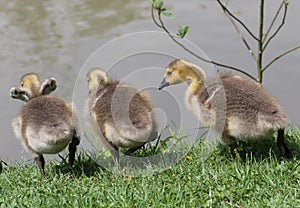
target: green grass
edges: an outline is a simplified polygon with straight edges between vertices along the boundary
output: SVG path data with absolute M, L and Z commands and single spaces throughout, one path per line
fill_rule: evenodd
M 292 150 L 293 159 L 287 160 L 279 158 L 274 140 L 262 142 L 244 143 L 239 144 L 243 150 L 235 160 L 231 159 L 228 148 L 223 145 L 206 144 L 205 142 L 198 142 L 178 164 L 163 172 L 155 175 L 144 177 L 132 177 L 116 175 L 99 167 L 89 158 L 80 152 L 72 170 L 64 161 L 46 161 L 46 177 L 42 180 L 36 164 L 22 165 L 15 167 L 8 167 L 0 161 L 3 167 L 0 176 L 0 207 L 300 207 L 300 133 L 291 131 L 286 134 L 288 143 Z M 203 151 L 211 150 L 209 157 L 204 160 L 200 157 Z

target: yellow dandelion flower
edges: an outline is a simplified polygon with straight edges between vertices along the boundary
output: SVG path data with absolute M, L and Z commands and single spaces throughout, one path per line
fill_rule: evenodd
M 184 158 L 187 160 L 192 160 L 192 156 L 186 155 Z

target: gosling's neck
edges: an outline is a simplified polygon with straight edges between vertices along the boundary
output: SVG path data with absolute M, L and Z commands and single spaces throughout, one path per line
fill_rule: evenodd
M 190 81 L 188 89 L 195 95 L 197 95 L 199 91 L 206 79 L 206 75 L 202 68 L 192 63 L 182 60 L 180 61 L 183 62 L 185 66 L 185 77 L 182 77 L 186 80 L 188 80 Z
M 197 95 L 201 87 L 201 81 L 198 77 L 197 79 L 195 78 L 193 79 L 189 79 L 190 81 L 188 88 L 188 90 L 189 90 L 194 94 L 192 95 Z
M 186 77 L 186 80 L 189 80 L 189 84 L 188 89 L 195 95 L 197 95 L 198 94 L 200 89 L 203 84 L 205 77 L 205 75 L 199 74 L 199 72 L 191 69 L 190 70 L 189 69 Z
M 32 86 L 30 88 L 31 94 L 32 92 L 32 97 L 36 97 L 40 95 L 40 89 L 41 85 L 37 83 L 38 84 L 32 84 Z

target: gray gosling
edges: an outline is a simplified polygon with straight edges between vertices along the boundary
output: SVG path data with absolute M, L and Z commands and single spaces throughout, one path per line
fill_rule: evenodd
M 98 68 L 94 68 L 89 71 L 87 75 L 87 79 L 89 91 L 85 106 L 85 118 L 88 125 L 92 130 L 100 139 L 100 141 L 104 148 L 109 150 L 114 158 L 115 162 L 119 163 L 119 156 L 118 147 L 129 148 L 125 154 L 130 154 L 142 147 L 144 144 L 157 138 L 157 124 L 151 112 L 152 110 L 152 105 L 150 99 L 147 94 L 138 91 L 133 87 L 118 81 L 109 81 L 104 71 Z
M 287 115 L 273 97 L 264 90 L 261 85 L 252 80 L 230 73 L 219 73 L 217 76 L 207 79 L 203 70 L 198 66 L 182 59 L 176 59 L 169 64 L 165 69 L 164 78 L 159 87 L 160 90 L 167 86 L 188 81 L 188 88 L 186 92 L 185 99 L 186 104 L 189 110 L 195 114 L 203 125 L 210 127 L 222 135 L 222 140 L 230 146 L 233 157 L 235 156 L 235 150 L 237 146 L 236 140 L 263 139 L 273 135 L 276 131 L 278 132 L 277 143 L 280 152 L 283 157 L 290 157 L 290 152 L 284 141 L 284 128 L 290 123 Z
M 16 137 L 21 140 L 24 147 L 35 159 L 39 167 L 41 173 L 44 178 L 45 174 L 44 168 L 45 162 L 43 154 L 56 154 L 62 151 L 69 143 L 69 164 L 72 166 L 74 162 L 76 149 L 77 145 L 79 145 L 80 139 L 78 133 L 78 125 L 76 117 L 72 110 L 72 106 L 60 98 L 49 96 L 47 95 L 55 90 L 57 86 L 54 78 L 47 79 L 41 85 L 38 76 L 34 73 L 25 74 L 21 79 L 21 87 L 13 87 L 10 91 L 10 96 L 15 99 L 19 99 L 26 102 L 22 107 L 18 117 L 13 120 L 12 124 Z

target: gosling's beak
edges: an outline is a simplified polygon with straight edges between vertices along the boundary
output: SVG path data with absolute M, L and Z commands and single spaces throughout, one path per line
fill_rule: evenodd
M 158 89 L 160 90 L 164 88 L 165 87 L 169 86 L 170 85 L 168 81 L 167 83 L 165 78 L 163 78 L 162 82 L 160 83 L 162 84 L 160 84 Z

